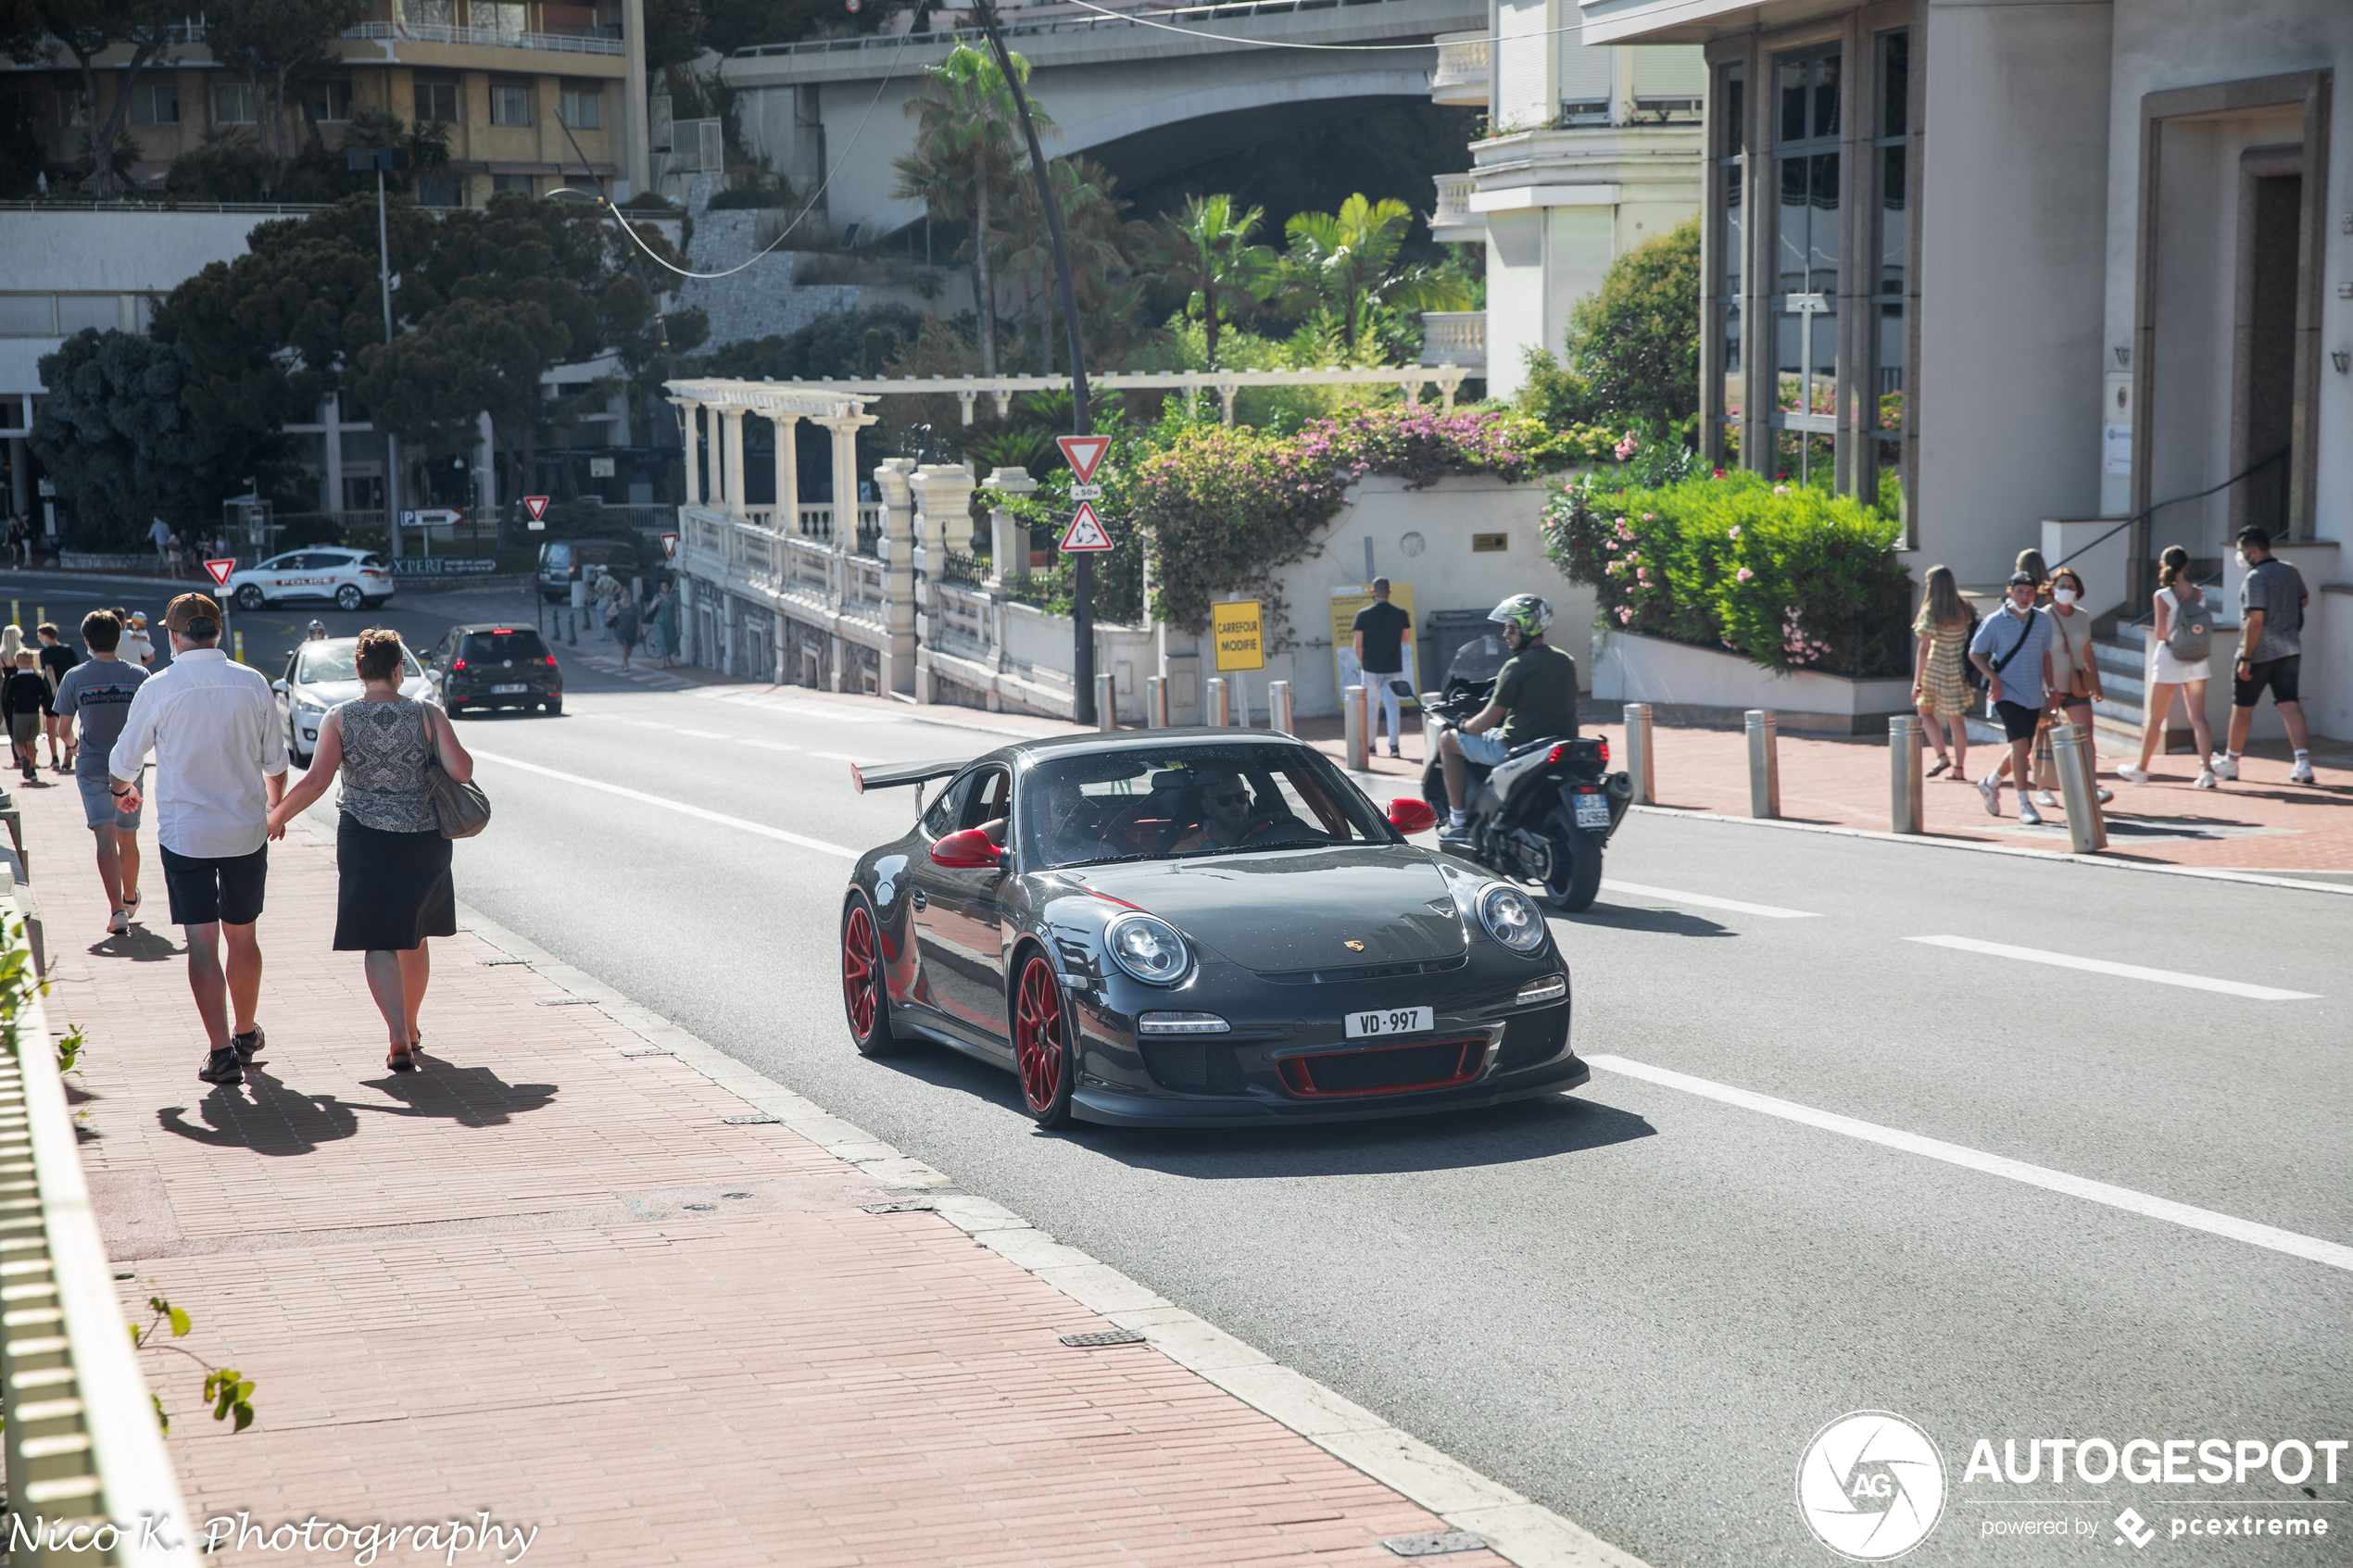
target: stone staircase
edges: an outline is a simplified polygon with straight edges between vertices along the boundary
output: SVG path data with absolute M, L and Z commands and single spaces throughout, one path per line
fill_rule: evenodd
M 2111 637 L 2094 641 L 2095 654 L 2100 670 L 2103 699 L 2094 704 L 2095 746 L 2101 757 L 2131 760 L 2138 758 L 2145 721 L 2145 676 L 2149 627 L 2122 623 Z M 2007 745 L 1999 724 L 1977 715 L 1968 721 L 1971 745 Z M 2194 732 L 2178 722 L 2168 730 L 2164 752 L 2189 752 L 2195 750 Z

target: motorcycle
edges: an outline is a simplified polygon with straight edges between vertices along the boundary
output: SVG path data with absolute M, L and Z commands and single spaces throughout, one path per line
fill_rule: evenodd
M 1547 737 L 1517 746 L 1504 761 L 1491 767 L 1467 760 L 1466 825 L 1460 834 L 1441 834 L 1441 851 L 1474 861 L 1505 879 L 1536 885 L 1546 902 L 1566 912 L 1582 911 L 1594 901 L 1601 881 L 1604 847 L 1629 806 L 1633 784 L 1629 772 L 1608 772 L 1609 750 L 1605 737 Z M 1453 730 L 1489 707 L 1507 650 L 1500 638 L 1487 637 L 1469 643 L 1454 657 L 1441 692 L 1421 694 L 1422 707 Z M 1450 807 L 1441 763 L 1434 746 L 1423 778 L 1423 797 L 1445 819 Z

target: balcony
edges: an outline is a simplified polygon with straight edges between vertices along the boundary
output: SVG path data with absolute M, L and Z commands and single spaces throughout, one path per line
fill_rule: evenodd
M 1435 40 L 1438 50 L 1438 61 L 1429 82 L 1433 104 L 1486 108 L 1490 102 L 1491 43 L 1487 31 L 1439 34 Z
M 564 53 L 619 56 L 626 55 L 626 44 L 617 37 L 517 31 L 496 28 L 466 27 L 435 23 L 370 20 L 344 30 L 340 36 L 346 39 L 384 41 L 538 50 Z
M 1477 243 L 1484 241 L 1486 231 L 1484 217 L 1471 207 L 1475 185 L 1475 176 L 1466 173 L 1435 175 L 1437 205 L 1428 220 L 1433 238 L 1445 243 Z
M 1451 365 L 1460 368 L 1484 370 L 1487 358 L 1485 313 L 1481 311 L 1466 312 L 1423 312 L 1421 318 L 1424 328 L 1424 342 L 1420 363 L 1425 366 Z

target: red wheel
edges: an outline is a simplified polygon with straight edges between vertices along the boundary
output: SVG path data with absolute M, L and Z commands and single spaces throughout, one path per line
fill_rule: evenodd
M 862 893 L 852 896 L 845 913 L 842 936 L 842 979 L 846 1015 L 854 1041 L 862 1054 L 880 1055 L 898 1044 L 890 1025 L 884 987 L 880 936 L 871 909 Z
M 1022 969 L 1016 993 L 1013 1033 L 1017 1067 L 1028 1110 L 1040 1126 L 1062 1126 L 1071 1121 L 1070 1101 L 1073 1076 L 1068 1025 L 1063 997 L 1051 964 L 1043 956 L 1032 953 Z

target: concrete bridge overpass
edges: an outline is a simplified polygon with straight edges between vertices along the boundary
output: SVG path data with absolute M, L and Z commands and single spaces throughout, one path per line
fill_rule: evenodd
M 1260 47 L 1274 42 L 1347 45 L 1427 44 L 1438 34 L 1487 29 L 1488 0 L 1262 0 L 1253 4 L 1137 14 L 1213 36 L 1187 36 L 1133 19 L 1080 13 L 1008 26 L 1008 45 L 1032 63 L 1031 90 L 1063 129 L 1048 144 L 1049 157 L 1082 152 L 1101 161 L 1129 186 L 1324 119 L 1389 104 L 1428 101 L 1437 49 L 1356 52 Z M 904 107 L 925 85 L 924 68 L 942 61 L 960 39 L 981 44 L 982 34 L 971 31 L 749 47 L 724 62 L 723 80 L 740 92 L 745 137 L 803 193 L 833 172 L 824 209 L 837 230 L 855 222 L 861 241 L 887 236 L 924 217 L 920 202 L 891 199 L 892 160 L 911 150 L 915 121 Z

